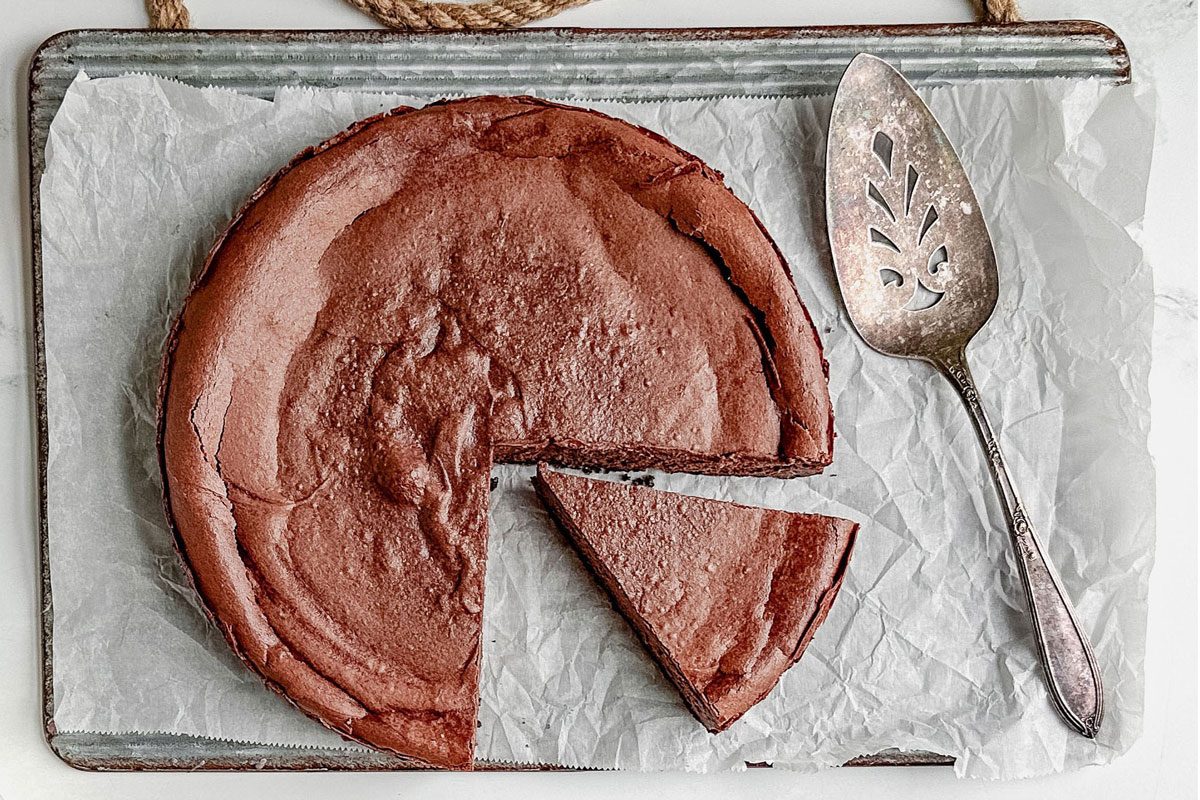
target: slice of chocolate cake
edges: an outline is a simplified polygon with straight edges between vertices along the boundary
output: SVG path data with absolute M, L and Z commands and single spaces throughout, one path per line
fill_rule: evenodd
M 800 658 L 817 628 L 823 622 L 842 584 L 858 525 L 838 518 L 765 509 L 562 474 L 541 466 L 534 481 L 538 493 L 583 558 L 679 691 L 694 715 L 713 733 L 724 730 L 771 691 L 783 673 Z

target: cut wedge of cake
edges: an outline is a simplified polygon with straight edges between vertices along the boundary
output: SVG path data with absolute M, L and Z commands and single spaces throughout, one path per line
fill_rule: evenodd
M 538 493 L 581 556 L 681 694 L 694 715 L 713 733 L 724 730 L 771 691 L 783 673 L 798 660 L 827 614 L 842 584 L 858 527 L 856 523 L 838 518 L 765 509 L 564 474 L 540 466 L 534 481 Z

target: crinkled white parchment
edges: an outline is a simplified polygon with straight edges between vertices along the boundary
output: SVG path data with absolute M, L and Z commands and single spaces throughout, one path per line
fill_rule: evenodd
M 841 515 L 863 523 L 842 594 L 800 663 L 785 674 L 774 692 L 725 733 L 712 737 L 695 721 L 552 526 L 529 488 L 529 468 L 499 467 L 492 500 L 479 758 L 627 769 L 725 770 L 760 760 L 805 770 L 894 746 L 952 754 L 962 775 L 1010 778 L 1105 762 L 1127 749 L 1141 731 L 1148 572 L 1153 559 L 1154 477 L 1147 446 L 1152 285 L 1137 239 L 1152 144 L 1153 113 L 1149 99 L 1131 87 L 1052 81 L 988 83 L 925 91 L 973 179 L 993 235 L 1002 278 L 999 308 L 968 353 L 1034 524 L 1044 538 L 1094 642 L 1107 690 L 1105 726 L 1094 743 L 1067 731 L 1049 705 L 1014 564 L 973 431 L 951 388 L 923 364 L 886 358 L 864 348 L 839 305 L 822 224 L 823 156 L 829 97 L 588 104 L 660 132 L 723 172 L 733 190 L 757 211 L 790 262 L 799 290 L 825 340 L 838 436 L 834 464 L 823 476 L 794 480 L 654 476 L 662 488 L 783 508 Z M 200 613 L 176 562 L 160 504 L 152 406 L 165 330 L 208 246 L 251 189 L 295 152 L 402 98 L 282 89 L 272 102 L 140 76 L 95 80 L 79 76 L 52 124 L 41 191 L 50 446 L 48 510 L 54 613 L 54 721 L 59 731 L 180 733 L 263 743 L 350 746 L 273 695 L 233 655 Z

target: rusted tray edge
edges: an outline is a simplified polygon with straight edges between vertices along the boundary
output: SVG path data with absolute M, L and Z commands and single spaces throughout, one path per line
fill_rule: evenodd
M 78 769 L 92 771 L 377 771 L 437 771 L 418 762 L 391 754 L 354 749 L 292 747 L 235 742 L 174 734 L 61 733 L 49 738 L 50 747 L 61 760 Z M 852 759 L 845 766 L 951 766 L 954 758 L 921 751 L 904 751 L 893 749 L 874 755 Z M 483 761 L 476 764 L 475 771 L 603 771 L 599 770 L 578 770 L 563 766 Z M 771 768 L 769 763 L 746 764 L 750 768 Z
M 529 40 L 538 36 L 578 42 L 641 39 L 648 41 L 819 41 L 845 37 L 878 37 L 876 52 L 886 57 L 890 44 L 914 37 L 960 37 L 970 35 L 997 43 L 1021 35 L 1050 39 L 1097 38 L 1111 63 L 1104 75 L 1119 84 L 1131 80 L 1131 65 L 1124 42 L 1108 27 L 1090 20 L 1023 22 L 1009 25 L 941 24 L 733 28 L 635 29 L 536 28 L 487 33 L 431 32 L 418 34 L 379 30 L 157 31 L 108 29 L 63 31 L 44 40 L 30 61 L 27 120 L 30 209 L 34 386 L 36 408 L 41 669 L 43 734 L 51 750 L 67 764 L 78 769 L 103 771 L 296 770 L 382 771 L 424 769 L 418 762 L 387 754 L 256 745 L 170 734 L 57 733 L 53 719 L 53 616 L 46 492 L 49 451 L 39 188 L 44 164 L 46 129 L 63 96 L 44 97 L 48 52 L 65 48 L 67 57 L 73 43 L 88 35 L 102 35 L 118 42 L 125 39 L 188 42 L 237 37 L 299 45 L 317 38 L 332 42 L 392 43 L 434 38 L 441 40 Z M 929 752 L 893 749 L 852 759 L 845 766 L 950 766 L 954 758 Z M 528 771 L 565 769 L 555 766 L 482 763 L 480 770 Z
M 814 40 L 843 37 L 876 37 L 896 39 L 929 36 L 939 37 L 968 35 L 982 38 L 1027 37 L 1051 38 L 1093 36 L 1106 40 L 1115 51 L 1125 54 L 1125 47 L 1119 36 L 1109 27 L 1093 20 L 1072 19 L 1068 20 L 1042 20 L 1003 24 L 935 23 L 856 25 L 643 28 L 528 27 L 509 30 L 475 32 L 444 30 L 415 32 L 381 29 L 241 29 L 237 28 L 162 30 L 131 28 L 71 29 L 51 35 L 38 48 L 39 52 L 81 35 L 103 33 L 116 39 L 191 40 L 205 38 L 250 37 L 266 42 L 302 43 L 317 38 L 370 43 L 422 40 L 496 41 L 547 38 L 577 42 L 617 40 L 627 38 L 658 42 L 710 42 L 756 40 Z

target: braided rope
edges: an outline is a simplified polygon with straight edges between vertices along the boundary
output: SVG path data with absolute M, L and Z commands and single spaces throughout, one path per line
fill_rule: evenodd
M 979 21 L 984 24 L 1006 24 L 1024 21 L 1016 0 L 973 0 Z
M 346 0 L 388 27 L 409 30 L 490 30 L 520 27 L 530 22 L 551 17 L 567 9 L 586 4 L 592 0 L 489 0 L 473 3 L 443 2 L 425 2 L 421 0 Z M 144 0 L 152 29 L 178 29 L 190 27 L 190 17 L 183 0 Z
M 190 27 L 190 15 L 182 0 L 145 0 L 145 5 L 151 28 L 160 29 L 185 29 Z
M 592 0 L 488 0 L 472 3 L 446 2 L 426 2 L 422 0 L 345 0 L 389 27 L 410 30 L 490 30 L 520 27 L 530 22 L 551 17 L 567 9 L 586 4 Z M 183 0 L 144 0 L 151 27 L 158 29 L 184 29 L 190 27 L 190 16 Z M 972 0 L 980 22 L 987 24 L 1020 22 L 1022 18 L 1016 0 Z
M 423 2 L 419 0 L 346 0 L 352 5 L 369 14 L 388 27 L 411 30 L 488 30 L 520 27 L 530 22 L 551 17 L 566 9 L 586 4 L 592 0 L 490 0 L 474 3 L 442 2 Z

